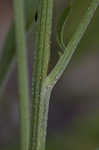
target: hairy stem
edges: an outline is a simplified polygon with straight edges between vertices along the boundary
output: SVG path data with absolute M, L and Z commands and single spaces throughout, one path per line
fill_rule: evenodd
M 58 62 L 47 78 L 48 78 L 49 82 L 49 85 L 53 87 L 58 80 L 61 76 L 68 65 L 69 61 L 71 60 L 72 56 L 74 53 L 78 45 L 86 30 L 95 12 L 97 7 L 98 7 L 99 3 L 99 0 L 91 0 L 90 3 L 90 4 L 85 14 L 82 19 L 80 24 L 78 26 L 75 33 L 74 34 L 71 39 L 64 51 L 63 55 L 60 58 Z
M 42 134 L 46 132 L 46 130 L 43 125 L 42 123 L 43 121 L 44 105 L 40 96 L 42 84 L 43 80 L 45 79 L 47 75 L 49 59 L 50 55 L 50 39 L 52 20 L 52 8 L 53 0 L 40 0 L 40 9 L 38 19 L 38 25 L 37 34 L 36 47 L 35 64 L 34 68 L 33 85 L 33 93 L 32 110 L 32 115 L 33 113 L 32 120 L 31 133 L 30 146 L 30 150 L 44 150 L 45 146 L 45 140 L 46 134 Z
M 93 15 L 94 15 L 95 11 L 98 6 L 99 2 L 99 0 L 92 0 L 89 7 L 81 21 L 81 22 L 78 27 L 76 31 L 71 39 L 69 43 L 65 49 L 64 53 L 59 60 L 55 67 L 52 71 L 43 81 L 40 93 L 40 97 L 39 100 L 41 101 L 37 102 L 37 103 L 39 107 L 39 113 L 40 113 L 38 117 L 38 125 L 40 125 L 38 129 L 38 137 L 34 136 L 35 139 L 35 137 L 38 138 L 33 141 L 36 142 L 35 140 L 39 141 L 39 147 L 41 147 L 41 150 L 44 150 L 44 147 L 40 145 L 42 140 L 42 144 L 44 139 L 45 142 L 46 133 L 47 123 L 48 116 L 49 102 L 51 93 L 54 86 L 58 80 L 59 79 L 66 68 L 74 52 L 78 45 L 86 30 L 91 20 Z M 34 131 L 36 128 L 35 126 Z M 39 150 L 40 148 L 36 149 Z M 34 144 L 36 144 L 35 142 Z M 33 149 L 35 150 L 35 148 Z M 41 139 L 40 138 L 41 136 Z
M 44 105 L 43 122 L 43 127 L 46 128 L 47 126 L 48 113 L 49 105 L 50 96 L 53 88 L 56 83 L 63 73 L 67 66 L 74 52 L 78 45 L 86 30 L 94 14 L 97 7 L 98 7 L 99 1 L 99 0 L 92 0 L 90 3 L 90 5 L 88 9 L 85 14 L 85 15 L 82 19 L 82 20 L 77 29 L 75 33 L 71 39 L 69 43 L 65 49 L 64 53 L 60 58 L 54 69 L 52 71 L 46 78 L 43 82 L 41 90 L 40 98 L 41 96 L 42 105 Z
M 29 129 L 30 127 L 29 122 L 30 124 L 29 117 L 29 95 L 28 82 L 28 78 L 27 61 L 26 46 L 25 31 L 24 14 L 24 10 L 23 5 L 24 7 L 24 1 L 22 0 L 14 0 L 14 17 L 15 21 L 16 45 L 17 62 L 18 68 L 18 76 L 19 86 L 20 102 L 20 115 L 21 135 L 21 149 L 24 150 L 28 150 L 29 142 Z

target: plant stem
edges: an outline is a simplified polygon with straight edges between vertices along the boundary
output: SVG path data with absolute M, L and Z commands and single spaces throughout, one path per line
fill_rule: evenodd
M 46 128 L 47 127 L 48 111 L 49 107 L 49 103 L 51 92 L 54 86 L 61 76 L 66 68 L 74 52 L 78 45 L 86 30 L 94 14 L 97 7 L 98 7 L 99 1 L 99 0 L 92 0 L 90 3 L 90 5 L 82 20 L 77 29 L 75 33 L 69 43 L 65 49 L 63 56 L 61 56 L 58 62 L 55 67 L 52 71 L 46 78 L 43 82 L 41 90 L 40 98 L 41 96 L 42 105 L 44 105 L 43 122 L 43 128 Z
M 58 80 L 61 76 L 63 72 L 66 68 L 76 48 L 84 34 L 87 28 L 87 27 L 91 20 L 93 15 L 94 15 L 95 11 L 98 6 L 99 2 L 99 0 L 94 0 L 92 1 L 91 1 L 90 5 L 86 13 L 78 27 L 74 35 L 71 40 L 67 46 L 63 55 L 59 60 L 55 67 L 52 71 L 46 78 L 43 82 L 40 95 L 41 102 L 40 105 L 41 105 L 40 108 L 43 108 L 42 113 L 43 111 L 43 117 L 42 128 L 46 130 L 42 130 L 43 132 L 42 136 L 43 134 L 44 138 L 46 134 L 46 131 L 48 116 L 49 102 L 51 93 L 54 86 Z M 41 150 L 43 150 L 42 147 Z
M 29 97 L 28 80 L 28 72 L 27 67 L 26 46 L 25 31 L 24 14 L 24 10 L 23 8 L 24 4 L 23 0 L 14 0 L 14 15 L 15 23 L 16 39 L 16 48 L 17 56 L 18 72 L 19 86 L 20 102 L 20 115 L 21 121 L 20 119 L 21 129 L 21 149 L 24 150 L 28 150 L 29 142 L 29 127 L 30 129 L 29 120 Z
M 40 44 L 40 40 L 41 42 L 45 37 L 43 28 L 40 27 L 45 24 L 41 22 L 44 18 L 42 11 L 45 9 L 44 7 L 46 6 L 47 8 L 52 2 L 48 0 L 45 1 L 51 3 L 50 4 L 44 6 L 44 3 L 41 3 L 40 5 L 42 10 L 40 13 L 41 15 L 39 19 L 41 19 L 40 23 L 39 21 L 39 26 L 41 30 L 38 30 L 39 35 L 38 36 L 36 59 L 35 70 L 34 77 L 33 96 L 33 113 L 34 117 L 32 127 L 32 145 L 30 148 L 30 150 L 44 150 L 44 149 L 46 134 L 47 121 L 48 117 L 49 101 L 52 89 L 55 84 L 61 76 L 63 72 L 67 66 L 74 52 L 77 47 L 87 28 L 87 27 L 91 20 L 99 3 L 99 0 L 92 0 L 90 3 L 90 5 L 86 13 L 78 27 L 74 35 L 69 43 L 66 48 L 64 53 L 59 60 L 55 67 L 49 75 L 44 79 L 45 75 L 44 73 L 44 77 L 43 77 L 42 68 L 44 64 L 43 62 L 42 64 L 43 58 L 45 63 L 46 59 L 44 57 L 44 48 L 42 48 L 42 45 L 44 44 Z M 45 2 L 43 0 L 40 2 Z M 46 38 L 45 41 L 47 44 L 46 40 Z M 43 80 L 41 79 L 43 78 Z M 48 19 L 48 16 L 47 17 Z M 45 28 L 46 30 L 46 27 Z
M 70 41 L 65 49 L 63 54 L 60 58 L 58 62 L 47 78 L 47 79 L 49 83 L 49 85 L 53 87 L 55 84 L 59 79 L 68 65 L 68 64 L 70 61 L 72 57 L 72 56 L 76 49 L 78 45 L 86 30 L 95 12 L 97 7 L 98 7 L 99 3 L 99 0 L 91 0 L 90 3 L 90 5 L 87 10 L 81 21 L 81 22 L 78 26 L 76 31 L 72 37 Z
M 38 28 L 37 33 L 36 48 L 35 63 L 34 68 L 33 85 L 33 93 L 32 110 L 32 122 L 31 131 L 30 146 L 30 150 L 44 150 L 45 146 L 45 144 L 46 130 L 43 126 L 43 116 L 44 106 L 42 102 L 42 100 L 40 96 L 42 84 L 43 80 L 45 79 L 47 75 L 49 59 L 50 55 L 50 40 L 52 21 L 52 10 L 53 0 L 40 0 L 40 9 L 38 19 Z M 44 132 L 45 134 L 43 134 Z
M 86 30 L 92 18 L 99 3 L 99 0 L 94 0 L 90 2 L 90 5 L 82 20 L 77 29 L 74 35 L 71 40 L 67 46 L 63 55 L 59 60 L 55 67 L 52 71 L 46 78 L 44 81 L 43 79 L 43 81 L 40 93 L 40 101 L 36 103 L 39 104 L 39 114 L 37 119 L 39 119 L 37 123 L 38 123 L 39 127 L 37 129 L 35 125 L 34 132 L 36 131 L 38 135 L 38 138 L 36 134 L 34 136 L 35 140 L 38 140 L 33 142 L 35 142 L 34 145 L 35 145 L 37 141 L 39 148 L 35 147 L 34 150 L 39 150 L 41 146 L 41 150 L 44 150 L 44 147 L 40 145 L 39 144 L 43 143 L 43 139 L 45 142 L 46 133 L 47 121 L 48 117 L 49 101 L 51 93 L 52 90 L 54 86 L 58 80 L 61 76 L 63 72 L 66 68 L 74 52 L 78 45 Z M 34 114 L 34 116 L 36 115 L 38 114 Z M 35 103 L 34 107 L 36 105 Z M 41 136 L 42 139 L 40 139 Z M 35 123 L 35 120 L 34 121 Z

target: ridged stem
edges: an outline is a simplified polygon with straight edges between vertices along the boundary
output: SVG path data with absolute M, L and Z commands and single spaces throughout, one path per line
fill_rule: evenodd
M 45 149 L 45 145 L 46 129 L 44 125 L 43 125 L 44 107 L 45 107 L 40 96 L 42 84 L 44 79 L 45 79 L 47 75 L 49 59 L 50 55 L 50 38 L 51 34 L 52 18 L 52 12 L 53 0 L 40 0 L 40 5 L 39 3 L 40 9 L 38 13 L 39 14 L 38 19 L 37 37 L 36 44 L 35 64 L 34 67 L 33 85 L 33 93 L 32 98 L 33 96 L 32 105 L 32 122 L 31 131 L 30 146 L 30 150 L 43 150 Z

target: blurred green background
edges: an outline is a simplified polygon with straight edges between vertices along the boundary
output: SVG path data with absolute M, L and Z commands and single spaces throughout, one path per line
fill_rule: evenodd
M 67 69 L 61 79 L 56 86 L 53 91 L 50 102 L 49 115 L 48 125 L 47 146 L 47 150 L 82 150 L 99 150 L 99 18 L 98 20 L 99 14 L 99 8 L 98 8 L 94 17 L 78 47 L 76 52 L 71 61 Z M 17 79 L 17 72 L 16 65 L 14 65 L 12 72 L 7 83 L 6 89 L 0 102 L 0 150 L 18 150 L 20 141 L 19 120 L 19 101 Z M 91 0 L 73 0 L 72 10 L 71 15 L 65 28 L 64 34 L 64 38 L 66 45 L 70 39 L 72 35 L 75 31 L 81 19 Z M 55 65 L 59 57 L 58 53 L 61 51 L 56 41 L 56 26 L 58 19 L 60 15 L 64 9 L 71 1 L 63 0 L 54 0 L 53 28 L 51 43 L 51 57 L 50 70 Z M 5 25 L 5 21 L 8 19 L 8 26 L 11 21 L 11 16 L 9 19 L 9 12 L 13 17 L 12 0 L 1 0 L 0 8 L 0 18 L 4 18 L 0 20 L 0 34 L 2 30 L 2 34 L 0 36 L 1 44 L 4 40 L 3 34 L 6 35 L 5 30 L 3 25 Z M 31 94 L 31 87 L 33 58 L 34 44 L 33 40 L 35 40 L 31 31 L 30 32 L 27 39 L 28 43 L 28 50 L 30 81 L 30 96 Z M 4 11 L 6 7 L 6 12 Z M 2 53 L 2 47 L 1 50 Z

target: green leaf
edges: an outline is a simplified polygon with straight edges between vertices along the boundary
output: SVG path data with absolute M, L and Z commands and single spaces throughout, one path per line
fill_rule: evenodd
M 58 25 L 57 23 L 56 30 L 56 35 L 57 41 L 60 47 L 63 49 L 65 48 L 64 39 L 63 41 L 64 28 L 68 20 L 70 12 L 71 12 L 72 5 L 70 3 L 69 6 L 65 8 L 63 12 L 59 18 Z

